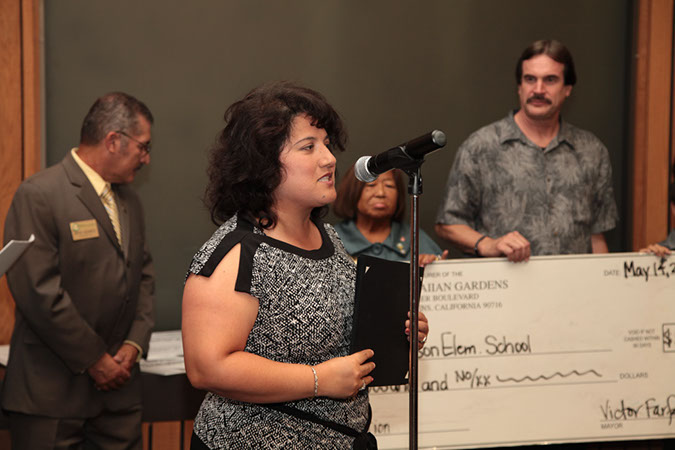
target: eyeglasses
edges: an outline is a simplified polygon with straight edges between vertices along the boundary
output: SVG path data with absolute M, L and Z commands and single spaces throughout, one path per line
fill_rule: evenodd
M 142 142 L 129 135 L 123 131 L 119 130 L 114 132 L 123 135 L 128 138 L 132 140 L 138 144 L 139 148 L 147 154 L 149 154 L 151 150 L 152 145 L 151 141 L 146 142 Z

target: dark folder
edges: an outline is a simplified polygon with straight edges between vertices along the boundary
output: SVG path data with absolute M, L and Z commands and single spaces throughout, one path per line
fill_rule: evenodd
M 376 367 L 370 374 L 375 379 L 369 386 L 382 386 L 407 384 L 409 343 L 405 334 L 405 324 L 409 307 L 409 263 L 385 260 L 371 256 L 363 255 L 358 258 L 355 300 L 352 335 L 352 353 L 368 348 L 373 350 Z

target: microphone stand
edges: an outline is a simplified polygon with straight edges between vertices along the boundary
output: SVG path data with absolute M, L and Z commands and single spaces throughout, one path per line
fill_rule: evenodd
M 398 147 L 387 151 L 375 157 L 374 173 L 381 173 L 394 167 L 403 170 L 409 177 L 408 191 L 411 196 L 411 223 L 410 240 L 411 246 L 410 269 L 410 335 L 408 384 L 409 388 L 409 450 L 418 450 L 418 327 L 420 288 L 419 243 L 419 197 L 422 193 L 422 182 L 421 167 L 424 162 L 424 155 L 446 146 L 446 135 L 438 129 L 433 131 Z M 365 182 L 374 180 L 372 168 L 369 168 L 371 157 L 363 157 L 355 164 L 355 173 L 358 179 Z
M 409 176 L 408 190 L 411 197 L 411 211 L 410 219 L 411 227 L 410 287 L 410 329 L 409 374 L 409 450 L 418 450 L 418 327 L 420 284 L 419 249 L 419 197 L 422 193 L 422 186 L 421 165 L 425 159 L 420 159 L 414 167 L 403 169 Z

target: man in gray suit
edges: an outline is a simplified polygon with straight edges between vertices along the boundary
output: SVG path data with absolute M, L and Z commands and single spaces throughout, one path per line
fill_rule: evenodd
M 142 102 L 125 93 L 110 93 L 97 100 L 84 119 L 79 147 L 71 150 L 61 162 L 25 180 L 17 190 L 5 223 L 4 240 L 24 239 L 34 233 L 36 241 L 7 273 L 9 286 L 16 303 L 16 320 L 1 401 L 2 408 L 8 413 L 13 449 L 89 448 L 118 449 L 141 448 L 141 382 L 138 361 L 147 352 L 153 323 L 154 279 L 151 257 L 146 244 L 143 213 L 139 198 L 129 186 L 138 170 L 150 160 L 152 114 Z

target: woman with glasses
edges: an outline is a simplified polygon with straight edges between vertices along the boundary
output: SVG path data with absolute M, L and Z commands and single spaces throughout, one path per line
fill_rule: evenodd
M 402 171 L 396 169 L 383 173 L 373 182 L 365 183 L 357 179 L 354 174 L 354 166 L 352 166 L 342 179 L 337 191 L 337 198 L 333 206 L 335 215 L 344 220 L 334 225 L 347 251 L 355 260 L 361 255 L 369 255 L 393 261 L 410 261 L 411 248 L 410 239 L 410 226 L 404 219 L 407 199 L 406 188 Z M 419 229 L 419 265 L 424 266 L 434 261 L 447 258 L 448 250 L 443 251 L 424 231 Z

